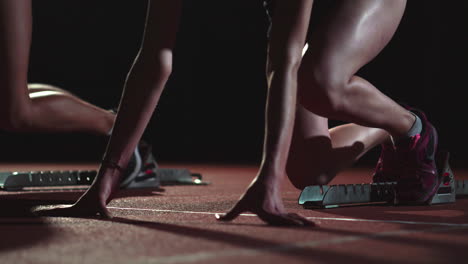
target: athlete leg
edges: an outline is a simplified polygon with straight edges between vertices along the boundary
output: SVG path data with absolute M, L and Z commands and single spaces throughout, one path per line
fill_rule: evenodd
M 44 87 L 38 89 L 34 88 L 29 90 L 29 95 L 34 113 L 31 115 L 32 121 L 30 122 L 31 126 L 24 132 L 38 132 L 42 131 L 53 132 L 86 132 L 101 135 L 107 135 L 110 131 L 114 123 L 115 118 L 115 114 L 109 111 L 98 107 L 87 102 L 68 92 L 58 88 L 43 90 Z
M 380 92 L 368 82 L 354 75 L 356 71 L 368 62 L 380 52 L 392 37 L 399 23 L 405 7 L 405 1 L 358 0 L 353 2 L 345 1 L 336 1 L 328 16 L 310 33 L 309 48 L 303 59 L 299 73 L 300 101 L 306 107 L 300 107 L 298 114 L 288 165 L 288 175 L 295 186 L 301 189 L 308 185 L 328 183 L 340 170 L 350 165 L 371 148 L 389 139 L 385 129 L 395 137 L 403 136 L 410 128 L 414 121 L 414 116 Z M 340 120 L 348 121 L 382 129 L 368 128 L 353 124 L 332 129 L 329 137 L 324 127 L 328 121 L 314 113 Z
M 405 0 L 386 1 L 372 0 L 361 0 L 353 1 L 337 0 L 330 13 L 312 33 L 309 40 L 309 48 L 303 59 L 299 72 L 300 98 L 301 103 L 304 107 L 312 112 L 332 119 L 346 121 L 364 126 L 382 128 L 389 132 L 393 137 L 400 137 L 406 134 L 415 121 L 415 117 L 409 112 L 379 91 L 371 84 L 365 80 L 355 75 L 357 71 L 375 57 L 387 44 L 396 30 L 403 14 L 406 2 Z
M 38 92 L 49 91 L 54 91 L 64 93 L 71 93 L 59 87 L 53 85 L 40 83 L 28 83 L 28 86 L 27 86 L 29 93 L 30 94 Z
M 100 134 L 107 134 L 111 129 L 114 118 L 113 114 L 83 101 L 67 92 L 43 86 L 39 89 L 39 85 L 31 85 L 33 89 L 28 89 L 27 74 L 29 59 L 29 52 L 31 41 L 31 33 L 32 21 L 30 0 L 5 0 L 0 2 L 0 129 L 15 132 L 68 132 L 73 131 Z

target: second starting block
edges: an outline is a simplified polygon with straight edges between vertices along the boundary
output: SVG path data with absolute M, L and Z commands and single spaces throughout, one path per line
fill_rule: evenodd
M 306 187 L 301 193 L 299 199 L 299 204 L 306 208 L 333 208 L 345 206 L 377 204 L 395 204 L 395 192 L 396 182 L 379 182 L 377 183 L 363 184 L 329 185 L 315 185 Z M 448 162 L 449 158 L 449 153 L 442 153 L 442 161 L 439 167 L 439 176 L 441 180 L 440 184 L 436 193 L 428 204 L 433 204 L 454 203 L 457 197 L 468 196 L 468 180 L 456 180 Z
M 207 185 L 209 183 L 202 180 L 202 175 L 197 173 L 193 173 L 187 169 L 164 168 L 160 168 L 151 152 L 151 146 L 141 143 L 139 147 L 135 152 L 128 166 L 124 177 L 121 181 L 120 188 L 123 189 L 148 188 L 156 188 L 166 185 Z M 17 172 L 19 171 L 0 172 L 0 190 L 9 191 L 36 191 L 56 189 L 79 189 L 86 188 L 92 184 L 97 175 L 97 170 L 73 170 L 69 171 L 29 171 Z

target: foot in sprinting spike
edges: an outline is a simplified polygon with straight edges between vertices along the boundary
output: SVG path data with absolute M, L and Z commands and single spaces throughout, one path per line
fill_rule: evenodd
M 437 170 L 435 159 L 435 154 L 437 149 L 438 139 L 437 132 L 433 125 L 429 122 L 425 114 L 421 111 L 414 109 L 408 109 L 420 118 L 422 123 L 422 129 L 421 133 L 409 138 L 399 140 L 395 145 L 395 150 L 391 165 L 390 173 L 396 177 L 397 184 L 395 189 L 396 193 L 396 203 L 401 204 L 425 204 L 430 203 L 431 199 L 436 193 L 440 183 L 440 179 Z

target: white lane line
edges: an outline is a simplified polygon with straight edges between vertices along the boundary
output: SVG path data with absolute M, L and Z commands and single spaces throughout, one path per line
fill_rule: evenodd
M 415 221 L 393 220 L 381 220 L 363 219 L 345 218 L 323 217 L 306 217 L 307 219 L 316 220 L 344 221 L 351 222 L 364 222 L 387 223 L 401 224 L 416 225 L 431 225 L 435 226 L 458 227 L 463 228 L 468 227 L 468 223 L 460 224 L 449 223 L 437 222 L 421 222 Z M 159 209 L 137 208 L 113 207 L 106 207 L 109 209 L 120 210 L 141 211 L 145 211 L 161 213 L 171 213 L 194 214 L 213 215 L 218 214 L 222 213 L 210 212 L 205 212 L 185 211 L 175 210 Z M 248 217 L 257 216 L 254 214 L 241 214 L 241 216 L 250 216 Z
M 318 217 L 307 217 L 307 219 L 316 220 L 326 220 L 339 221 L 360 222 L 368 222 L 389 223 L 401 224 L 416 225 L 427 225 L 440 226 L 455 227 L 459 227 L 463 228 L 468 227 L 468 223 L 458 224 L 451 223 L 437 222 L 421 222 L 415 221 L 393 220 L 380 220 L 364 219 L 344 218 L 340 218 Z
M 135 263 L 148 263 L 169 264 L 199 262 L 226 257 L 252 257 L 259 256 L 263 254 L 276 254 L 281 255 L 285 252 L 304 249 L 316 248 L 321 246 L 342 244 L 351 242 L 355 242 L 367 239 L 377 239 L 422 233 L 431 233 L 452 231 L 453 230 L 468 229 L 468 227 L 463 228 L 457 227 L 439 227 L 420 230 L 403 230 L 357 235 L 345 236 L 326 240 L 313 240 L 295 243 L 279 244 L 274 246 L 238 249 L 232 249 L 216 251 L 201 251 L 196 253 L 176 255 L 172 256 L 151 258 L 145 257 L 137 260 Z
M 184 211 L 175 210 L 157 209 L 139 208 L 135 208 L 115 207 L 108 207 L 110 206 L 106 207 L 109 209 L 122 210 L 127 210 L 142 211 L 159 212 L 176 213 L 193 214 L 197 214 L 212 215 L 219 214 L 221 213 L 211 212 L 204 212 Z M 243 216 L 257 216 L 254 214 L 240 214 Z

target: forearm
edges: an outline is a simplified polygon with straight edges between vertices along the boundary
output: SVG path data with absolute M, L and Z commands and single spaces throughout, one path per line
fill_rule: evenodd
M 287 158 L 291 141 L 294 124 L 296 99 L 297 95 L 297 75 L 294 70 L 289 67 L 284 67 L 272 72 L 269 77 L 270 82 L 267 100 L 265 136 L 263 156 L 261 168 L 264 173 L 259 175 L 259 180 L 265 180 L 264 177 L 272 177 L 275 175 L 284 175 Z
M 263 157 L 261 169 L 257 180 L 280 178 L 285 174 L 285 169 L 294 125 L 297 91 L 297 81 L 298 71 L 301 64 L 302 51 L 304 44 L 312 7 L 312 1 L 308 0 L 294 1 L 290 1 L 284 0 L 277 3 L 276 10 L 273 18 L 271 34 L 269 42 L 268 61 L 269 89 L 267 101 L 266 118 L 266 128 Z
M 118 113 L 113 130 L 113 134 L 110 141 L 106 154 L 106 158 L 124 166 L 127 162 L 138 143 L 149 121 L 158 102 L 171 71 L 172 57 L 172 52 L 166 49 L 161 51 L 154 59 L 144 54 L 140 54 L 130 72 L 127 79 L 126 84 L 120 104 Z

